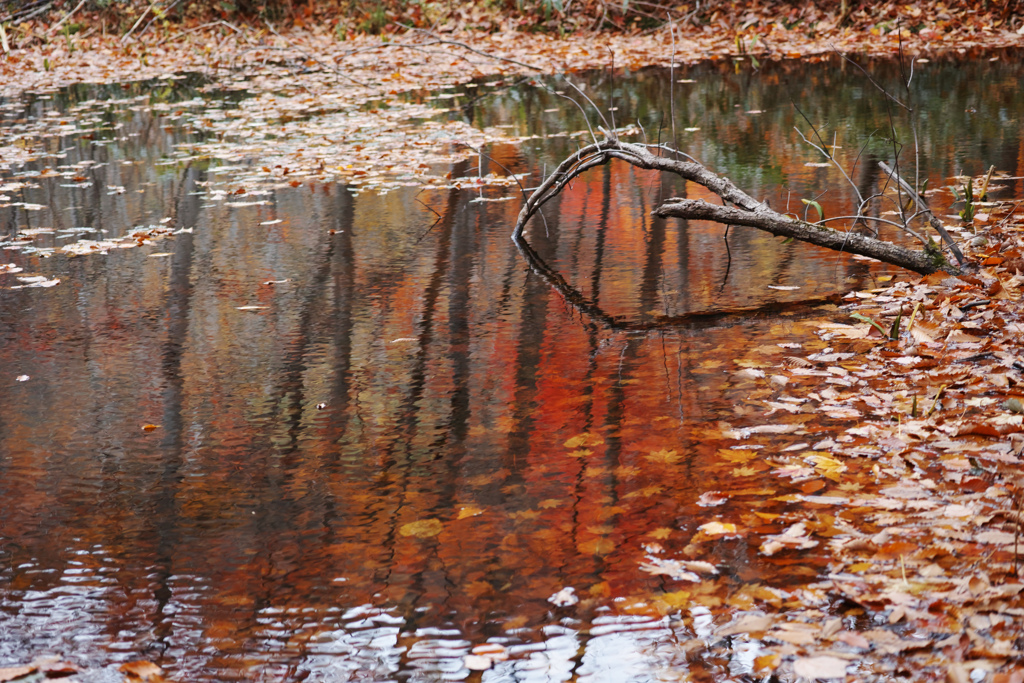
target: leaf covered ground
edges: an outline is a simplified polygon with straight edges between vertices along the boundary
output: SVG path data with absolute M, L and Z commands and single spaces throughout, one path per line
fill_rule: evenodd
M 887 287 L 849 293 L 839 316 L 811 323 L 816 339 L 799 345 L 779 364 L 758 363 L 755 353 L 737 360 L 737 375 L 749 383 L 757 418 L 740 427 L 722 423 L 707 436 L 724 440 L 739 477 L 769 467 L 796 490 L 773 499 L 790 504 L 783 510 L 706 523 L 683 552 L 683 561 L 654 559 L 648 569 L 688 580 L 688 559 L 702 556 L 702 544 L 740 533 L 766 557 L 827 546 L 828 578 L 776 596 L 760 586 L 749 595 L 720 595 L 727 604 L 743 607 L 715 630 L 722 648 L 737 648 L 729 638 L 754 639 L 773 644 L 758 658 L 758 667 L 804 678 L 834 678 L 852 674 L 863 680 L 972 680 L 1017 681 L 1024 677 L 1024 604 L 1020 571 L 1024 560 L 1021 455 L 1024 448 L 1024 363 L 1021 356 L 1021 257 L 1024 240 L 1022 217 L 1011 202 L 985 216 L 989 226 L 965 231 L 971 260 L 982 266 L 973 274 L 899 278 Z M 725 501 L 718 492 L 705 493 L 709 508 Z

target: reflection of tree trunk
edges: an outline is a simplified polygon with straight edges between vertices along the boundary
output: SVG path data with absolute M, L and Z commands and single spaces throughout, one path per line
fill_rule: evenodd
M 327 408 L 332 416 L 326 427 L 325 442 L 336 445 L 331 465 L 336 466 L 343 446 L 339 441 L 345 438 L 351 415 L 353 350 L 355 283 L 355 257 L 352 243 L 354 234 L 355 200 L 345 186 L 339 186 L 336 195 L 336 206 L 330 211 L 335 227 L 334 244 L 332 249 L 331 268 L 333 280 L 333 314 L 330 320 L 329 329 L 333 335 L 334 359 L 330 395 Z
M 658 291 L 662 273 L 662 261 L 664 253 L 666 240 L 666 221 L 654 215 L 651 219 L 647 238 L 645 259 L 640 282 L 640 291 L 639 295 L 640 315 L 646 318 L 657 306 L 660 299 Z
M 280 378 L 270 404 L 278 408 L 279 414 L 267 422 L 267 429 L 272 433 L 285 432 L 288 441 L 262 449 L 258 481 L 258 505 L 254 522 L 259 553 L 252 561 L 261 573 L 268 588 L 299 567 L 298 556 L 302 549 L 296 545 L 296 529 L 302 516 L 291 486 L 296 474 L 303 467 L 302 452 L 299 446 L 304 412 L 307 408 L 305 375 L 309 367 L 309 348 L 320 337 L 313 331 L 318 321 L 322 320 L 322 309 L 337 246 L 334 240 L 312 257 L 312 275 L 296 298 L 300 302 L 297 323 L 292 333 L 281 339 L 283 348 L 281 368 L 276 376 Z M 272 434 L 267 434 L 264 441 L 272 441 Z M 306 201 L 317 201 L 315 195 Z
M 409 373 L 408 392 L 398 409 L 396 425 L 402 434 L 388 444 L 386 458 L 381 470 L 390 492 L 379 515 L 387 519 L 380 545 L 390 557 L 394 556 L 401 511 L 407 505 L 418 461 L 415 442 L 423 421 L 430 417 L 424 413 L 423 399 L 427 383 L 427 370 L 436 331 L 435 327 L 441 295 L 449 275 L 453 234 L 462 194 L 457 190 L 450 190 L 447 205 L 438 222 L 439 232 L 430 279 L 424 291 L 422 316 L 418 328 L 416 353 Z M 426 593 L 422 585 L 407 586 L 407 595 L 411 600 Z M 387 557 L 388 567 L 385 575 L 378 577 L 376 581 L 379 585 L 390 587 L 390 563 Z M 463 161 L 454 167 L 453 175 L 461 175 L 466 172 L 467 162 Z M 424 572 L 412 572 L 414 583 L 425 580 Z M 404 453 L 397 452 L 404 447 Z
M 467 435 L 470 412 L 470 391 L 471 365 L 470 348 L 471 343 L 470 326 L 470 292 L 474 258 L 477 252 L 473 227 L 474 222 L 468 212 L 462 212 L 456 221 L 453 233 L 451 276 L 449 286 L 448 317 L 449 333 L 449 358 L 452 365 L 452 388 L 448 420 L 434 444 L 435 449 L 447 444 L 446 470 L 455 474 L 462 459 L 464 442 Z
M 592 299 L 596 305 L 600 305 L 600 296 L 601 278 L 603 270 L 603 261 L 607 231 L 610 215 L 611 192 L 612 192 L 610 168 L 605 166 L 602 176 L 602 198 L 600 215 L 598 224 L 596 228 L 596 240 L 593 272 L 591 277 Z M 557 239 L 557 232 L 555 238 Z
M 151 519 L 157 528 L 156 587 L 154 594 L 157 604 L 154 620 L 154 635 L 164 650 L 168 647 L 173 628 L 173 613 L 165 613 L 173 595 L 169 581 L 174 572 L 174 559 L 178 545 L 177 496 L 180 485 L 180 473 L 185 445 L 185 426 L 182 414 L 184 383 L 181 366 L 187 346 L 192 294 L 192 261 L 194 249 L 193 234 L 186 232 L 177 236 L 171 260 L 165 311 L 166 339 L 161 366 L 163 378 L 163 425 L 164 437 L 160 443 L 164 462 Z M 181 228 L 197 225 L 201 198 L 194 192 L 198 183 L 205 179 L 204 173 L 190 167 L 186 170 L 179 192 L 174 225 Z
M 533 433 L 534 415 L 537 408 L 538 377 L 546 328 L 548 298 L 546 291 L 546 282 L 544 278 L 527 276 L 524 288 L 518 338 L 516 344 L 516 354 L 513 361 L 514 373 L 514 388 L 511 408 L 512 428 L 508 436 L 508 447 L 505 455 L 504 466 L 518 478 L 518 473 L 530 450 L 530 438 Z M 549 253 L 557 253 L 559 230 L 559 213 L 554 211 L 552 217 L 547 220 L 551 230 L 547 246 Z M 594 281 L 596 294 L 599 277 L 599 271 Z
M 399 411 L 398 423 L 404 430 L 406 445 L 410 456 L 414 447 L 413 443 L 421 420 L 420 405 L 426 386 L 427 365 L 435 333 L 435 320 L 438 305 L 451 265 L 451 245 L 460 196 L 460 191 L 452 190 L 449 194 L 446 208 L 438 222 L 439 235 L 431 275 L 424 292 L 422 316 L 419 325 L 414 363 L 410 372 L 409 391 Z M 468 162 L 462 161 L 451 171 L 454 178 L 466 173 Z
M 880 169 L 877 164 L 878 159 L 873 153 L 865 151 L 858 163 L 856 177 L 856 182 L 860 196 L 866 198 L 871 197 L 879 191 Z M 874 198 L 862 210 L 867 215 L 877 217 L 879 200 Z M 865 221 L 861 221 L 856 225 L 862 230 L 866 230 L 867 234 L 878 235 L 878 230 L 870 225 Z

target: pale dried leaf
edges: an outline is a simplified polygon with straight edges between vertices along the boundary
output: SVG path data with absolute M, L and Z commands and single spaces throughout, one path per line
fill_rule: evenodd
M 821 680 L 845 678 L 848 664 L 846 660 L 830 656 L 818 656 L 814 657 L 802 657 L 795 660 L 793 665 L 795 674 L 800 677 L 815 680 Z

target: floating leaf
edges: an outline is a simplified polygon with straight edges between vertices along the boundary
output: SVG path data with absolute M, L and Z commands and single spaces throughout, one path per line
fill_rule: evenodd
M 575 587 L 565 587 L 548 598 L 548 602 L 550 602 L 556 606 L 561 607 L 571 606 L 576 604 L 579 602 L 579 598 L 575 594 Z
M 603 536 L 584 542 L 578 544 L 578 549 L 581 553 L 586 554 L 601 556 L 609 554 L 615 550 L 616 546 L 613 540 L 606 537 Z
M 712 521 L 704 524 L 698 527 L 698 530 L 709 536 L 715 536 L 735 534 L 737 531 L 737 526 L 732 523 L 724 523 L 716 521 Z
M 399 528 L 399 533 L 404 536 L 425 539 L 434 537 L 438 535 L 444 530 L 444 526 L 442 522 L 435 518 L 429 518 L 408 523 Z
M 586 447 L 596 447 L 604 444 L 603 438 L 599 435 L 588 432 L 586 432 L 568 439 L 563 445 L 569 449 L 580 449 Z
M 676 450 L 663 449 L 647 454 L 644 458 L 654 463 L 669 465 L 674 464 L 679 461 L 681 457 Z
M 477 507 L 473 506 L 465 506 L 460 508 L 456 519 L 460 520 L 463 519 L 477 516 L 483 513 L 483 510 Z
M 159 681 L 163 681 L 162 673 L 162 669 L 157 665 L 147 661 L 132 661 L 122 665 L 118 670 L 127 675 L 128 680 L 140 680 L 155 683 Z
M 794 672 L 798 677 L 812 680 L 845 679 L 847 668 L 849 664 L 847 660 L 829 656 L 817 656 L 813 657 L 801 657 L 796 659 L 793 664 Z

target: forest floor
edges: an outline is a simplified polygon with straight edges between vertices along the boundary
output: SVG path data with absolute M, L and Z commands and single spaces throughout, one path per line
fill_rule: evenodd
M 784 597 L 755 595 L 719 627 L 718 636 L 764 634 L 777 646 L 757 662 L 759 668 L 807 678 L 843 677 L 854 661 L 871 660 L 874 674 L 967 681 L 1024 682 L 1024 583 L 1020 577 L 1024 430 L 1024 276 L 1024 220 L 1016 203 L 984 205 L 956 231 L 977 270 L 968 275 L 903 278 L 889 288 L 849 293 L 843 319 L 821 320 L 818 335 L 830 344 L 822 353 L 792 357 L 781 367 L 739 369 L 747 381 L 812 398 L 816 412 L 864 418 L 851 427 L 773 456 L 771 466 L 803 487 L 801 519 L 789 515 L 758 544 L 764 555 L 827 544 L 836 560 L 829 578 Z M 196 70 L 222 86 L 248 90 L 263 113 L 318 109 L 326 97 L 334 107 L 390 98 L 405 91 L 442 88 L 476 79 L 729 59 L 765 60 L 814 57 L 833 52 L 912 56 L 1024 45 L 1021 19 L 933 5 L 886 6 L 844 28 L 828 15 L 798 22 L 751 12 L 698 25 L 676 24 L 647 32 L 553 35 L 506 30 L 475 31 L 458 24 L 400 30 L 383 36 L 340 33 L 335 22 L 293 24 L 286 29 L 219 19 L 195 23 L 140 25 L 132 32 L 108 32 L 104 17 L 84 16 L 73 34 L 57 25 L 61 14 L 8 27 L 0 60 L 0 95 L 6 98 L 77 84 L 163 78 Z M 458 156 L 449 149 L 421 150 L 413 158 L 400 146 L 368 155 L 348 153 L 349 164 L 325 168 L 322 159 L 294 149 L 294 177 L 352 179 L 383 165 L 394 175 Z M 752 437 L 793 432 L 805 412 L 800 403 L 775 398 L 766 401 L 764 425 L 737 429 L 721 424 L 711 436 L 741 444 Z M 0 168 L 12 168 L 31 160 L 35 152 L 5 133 L 0 143 Z M 654 558 L 649 571 L 681 577 L 702 563 Z M 710 523 L 691 544 L 695 560 L 701 542 L 738 533 L 732 524 Z M 464 149 L 503 139 L 498 131 L 458 130 Z M 387 122 L 383 107 L 377 119 L 359 119 L 363 129 Z M 852 617 L 835 617 L 837 602 Z M 0 672 L 0 681 L 18 677 Z

